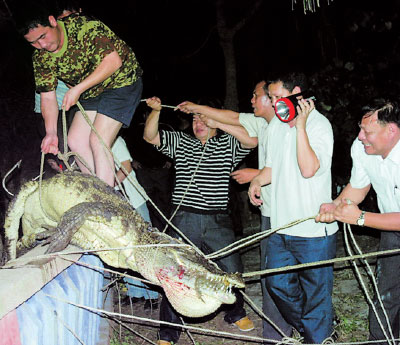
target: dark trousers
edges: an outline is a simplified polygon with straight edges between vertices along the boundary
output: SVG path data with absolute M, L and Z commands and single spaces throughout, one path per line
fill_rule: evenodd
M 400 255 L 393 255 L 389 256 L 382 256 L 378 258 L 376 275 L 378 288 L 381 299 L 388 316 L 390 325 L 395 339 L 400 338 L 400 259 Z M 394 232 L 382 231 L 381 234 L 379 250 L 381 251 L 400 248 L 400 232 Z M 373 310 L 370 306 L 369 320 L 370 340 L 387 340 L 384 335 Z M 373 302 L 379 317 L 385 329 L 387 336 L 391 339 L 386 320 L 379 302 L 375 295 Z M 388 344 L 385 342 L 375 344 Z
M 291 271 L 266 276 L 267 288 L 278 308 L 287 322 L 295 327 L 298 331 L 303 333 L 305 343 L 321 343 L 332 334 L 333 310 L 332 300 L 333 276 L 333 265 L 327 265 L 321 267 Z M 266 264 L 268 269 L 331 259 L 336 256 L 336 234 L 329 236 L 309 238 L 276 234 L 267 237 Z
M 282 331 L 284 335 L 275 328 L 269 321 L 263 320 L 263 338 L 277 340 L 281 340 L 284 336 L 291 336 L 292 330 L 292 326 L 287 323 L 281 314 L 272 298 L 269 293 L 266 287 L 266 275 L 261 278 L 262 295 L 263 297 L 262 305 L 263 313 Z M 266 269 L 266 250 L 267 245 L 268 237 L 262 240 L 260 244 L 260 259 L 261 271 Z M 267 230 L 271 228 L 270 219 L 269 217 L 261 216 L 261 231 Z M 263 343 L 266 344 L 274 344 L 272 343 Z
M 213 215 L 198 214 L 179 210 L 173 220 L 174 225 L 180 230 L 201 250 L 205 253 L 211 253 L 228 245 L 235 241 L 235 236 L 232 227 L 232 222 L 229 214 L 211 214 Z M 223 307 L 226 312 L 224 320 L 229 323 L 235 322 L 247 315 L 244 306 L 243 295 L 238 292 L 236 294 L 237 299 L 235 303 L 231 305 L 224 305 Z M 216 262 L 221 269 L 227 272 L 243 272 L 243 265 L 239 254 L 237 252 L 222 258 Z M 164 294 L 160 307 L 160 320 L 172 323 L 181 324 L 180 316 L 169 303 Z M 168 326 L 160 325 L 159 337 L 160 339 L 176 343 L 179 339 L 182 328 L 175 328 Z

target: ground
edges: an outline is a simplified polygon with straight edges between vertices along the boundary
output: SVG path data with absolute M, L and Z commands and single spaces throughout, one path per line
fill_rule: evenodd
M 340 262 L 335 264 L 335 274 L 333 300 L 335 311 L 340 322 L 336 329 L 339 336 L 336 342 L 346 342 L 365 341 L 368 337 L 368 305 L 354 273 L 354 269 L 349 262 Z M 112 345 L 138 345 L 151 344 L 147 339 L 154 342 L 157 338 L 157 324 L 148 321 L 128 320 L 123 320 L 123 324 L 132 330 L 122 327 L 113 322 L 113 336 Z M 205 322 L 189 325 L 221 332 L 226 332 L 235 335 L 245 335 L 255 337 L 262 337 L 262 320 L 250 307 L 246 306 L 250 317 L 255 323 L 255 330 L 245 333 L 241 332 L 231 325 L 226 324 L 223 319 L 223 312 Z M 241 345 L 253 343 L 249 340 L 241 341 L 237 339 L 214 334 L 205 335 L 191 330 L 192 341 L 187 333 L 182 334 L 179 344 L 186 345 L 217 345 L 222 344 Z M 159 315 L 159 310 L 143 310 L 144 302 L 140 301 L 128 306 L 119 307 L 118 297 L 115 297 L 115 309 L 117 313 L 120 307 L 123 314 L 131 315 L 142 318 L 157 320 Z M 353 227 L 354 237 L 363 252 L 371 252 L 377 250 L 378 239 L 371 230 L 360 231 L 358 227 Z M 253 248 L 242 253 L 246 272 L 258 271 L 259 263 L 258 248 Z M 246 293 L 257 306 L 261 308 L 261 290 L 259 281 L 247 284 Z M 338 235 L 337 257 L 346 256 L 343 234 L 343 229 L 341 228 Z M 258 226 L 245 228 L 244 235 L 248 236 L 258 231 Z M 376 257 L 369 260 L 373 270 Z M 366 277 L 365 271 L 362 277 Z

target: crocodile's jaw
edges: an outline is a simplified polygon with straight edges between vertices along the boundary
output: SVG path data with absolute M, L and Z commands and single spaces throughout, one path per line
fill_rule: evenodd
M 236 297 L 232 292 L 232 288 L 228 281 L 223 281 L 223 278 L 215 278 L 220 280 L 219 284 L 213 283 L 213 275 L 205 275 L 200 272 L 186 272 L 182 267 L 177 270 L 173 266 L 160 269 L 156 275 L 159 282 L 172 306 L 182 315 L 190 317 L 202 317 L 211 314 L 220 307 L 222 303 L 231 304 L 236 301 Z
M 228 303 L 230 304 L 235 302 L 236 298 L 234 294 L 230 294 L 229 300 L 227 299 L 223 302 L 219 299 L 209 295 L 203 294 L 200 299 L 195 290 L 196 289 L 191 288 L 186 285 L 180 285 L 175 282 L 170 282 L 167 284 L 161 284 L 169 301 L 176 311 L 181 314 L 188 317 L 202 317 L 210 314 L 216 311 L 220 307 L 222 303 Z

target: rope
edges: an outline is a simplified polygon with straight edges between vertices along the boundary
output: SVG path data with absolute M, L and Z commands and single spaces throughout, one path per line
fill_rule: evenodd
M 181 206 L 192 183 L 199 168 L 205 153 L 208 141 L 210 137 L 210 129 L 208 129 L 208 132 L 205 144 L 203 149 L 202 154 L 197 165 L 193 174 L 183 194 L 179 204 L 177 206 L 174 212 L 170 218 L 168 223 L 172 224 L 171 222 L 174 217 Z M 178 228 L 174 228 L 180 236 L 181 236 L 197 250 L 202 256 L 206 257 L 203 252 L 200 251 L 189 238 L 182 233 Z M 165 232 L 167 228 L 167 224 L 163 231 L 164 232 Z
M 372 308 L 383 333 L 385 337 L 389 344 L 391 344 L 390 340 L 379 316 L 375 306 L 368 292 L 368 290 L 357 266 L 354 260 L 352 263 L 363 291 L 369 303 Z M 385 320 L 387 325 L 394 345 L 395 345 L 394 337 L 387 313 L 384 307 L 374 275 L 370 266 L 366 260 L 362 258 L 362 261 L 368 269 L 368 272 L 372 280 L 376 295 L 382 310 L 384 314 Z M 348 242 L 348 236 L 347 232 L 349 232 L 350 235 L 358 253 L 361 254 L 363 253 L 357 244 L 353 235 L 349 224 L 347 224 L 347 231 L 346 230 L 346 223 L 343 224 L 346 247 L 349 254 L 352 255 L 352 251 Z
M 204 146 L 203 151 L 198 163 L 189 183 L 180 201 L 180 202 L 172 215 L 169 220 L 162 214 L 161 210 L 157 209 L 158 213 L 159 211 L 167 221 L 167 224 L 171 225 L 174 230 L 187 242 L 189 243 L 196 252 L 211 264 L 215 267 L 219 268 L 218 267 L 218 265 L 214 262 L 208 259 L 207 258 L 205 254 L 179 229 L 172 223 L 172 219 L 174 218 L 182 203 L 193 181 L 201 162 L 203 158 L 210 135 L 210 127 L 208 130 L 206 141 Z M 155 261 L 155 256 L 157 255 L 157 251 L 156 251 L 153 256 Z M 166 230 L 168 225 L 166 225 L 163 231 L 164 233 Z
M 356 271 L 357 276 L 364 292 L 376 316 L 387 342 L 394 345 L 395 341 L 387 313 L 383 305 L 376 282 L 369 265 L 365 260 L 367 257 L 392 254 L 400 252 L 400 249 L 396 249 L 363 254 L 357 244 L 351 231 L 350 225 L 347 224 L 348 230 L 359 255 L 353 255 L 348 241 L 348 235 L 344 223 L 344 233 L 347 250 L 350 255 L 346 257 L 289 266 L 247 273 L 243 273 L 243 277 L 251 277 L 257 275 L 261 275 L 330 264 L 343 261 L 351 261 Z M 209 260 L 228 255 L 232 252 L 254 243 L 278 231 L 311 219 L 316 217 L 310 217 L 292 222 L 282 227 L 272 230 L 267 230 L 240 240 L 207 256 L 206 256 L 177 228 L 170 222 L 176 214 L 182 203 L 190 186 L 193 181 L 204 155 L 209 137 L 209 130 L 206 143 L 198 164 L 192 177 L 179 204 L 170 219 L 168 220 L 156 206 L 143 189 L 139 189 L 138 186 L 118 160 L 114 159 L 130 181 L 134 186 L 157 210 L 163 217 L 186 241 L 190 243 L 197 252 Z M 365 264 L 372 279 L 376 294 L 382 310 L 392 339 L 388 336 L 365 285 L 364 281 L 355 262 L 356 259 L 360 259 Z M 93 173 L 84 160 L 75 153 L 68 153 L 65 109 L 63 107 L 63 122 L 64 154 L 58 153 L 58 158 L 63 160 L 68 170 L 71 170 L 68 160 L 71 155 L 76 155 L 91 173 Z M 251 301 L 243 292 L 241 292 L 245 298 L 259 314 L 263 316 L 284 337 L 279 344 L 299 344 L 297 340 L 288 337 L 260 310 Z M 85 119 L 99 140 L 105 150 L 113 157 L 112 151 L 105 143 L 95 128 L 82 107 L 78 101 L 77 105 Z M 42 207 L 42 181 L 44 160 L 44 154 L 42 153 L 41 160 L 39 184 L 39 200 Z M 322 344 L 327 344 L 334 343 L 333 338 L 327 338 Z M 108 162 L 115 174 L 114 166 L 108 156 Z M 126 199 L 127 197 L 121 183 L 117 181 Z M 46 212 L 43 206 L 42 209 L 48 218 L 55 222 Z M 184 325 L 184 327 L 187 331 L 194 328 Z M 172 106 L 162 105 L 162 107 L 177 108 Z M 109 250 L 122 249 L 128 249 L 126 248 L 112 248 Z M 223 334 L 226 332 L 219 332 L 211 331 L 218 334 Z M 194 342 L 190 333 L 188 332 L 190 339 Z M 248 337 L 255 340 L 259 338 L 252 337 Z M 3 189 L 4 183 L 6 176 L 3 180 Z M 166 232 L 166 228 L 162 231 Z
M 177 110 L 177 106 L 165 105 L 161 104 L 160 106 L 162 107 L 171 108 L 175 110 L 176 108 Z M 141 99 L 140 102 L 146 102 L 146 99 Z
M 67 135 L 66 116 L 65 107 L 63 107 L 62 110 L 62 119 L 63 139 L 63 146 L 64 150 L 62 155 L 60 154 L 57 155 L 60 160 L 61 158 L 64 162 L 64 163 L 68 170 L 71 170 L 71 166 L 69 164 L 68 160 L 69 156 L 68 154 Z
M 184 239 L 190 243 L 193 247 L 201 256 L 206 257 L 186 236 L 175 226 L 170 222 L 172 221 L 168 219 L 149 197 L 145 191 L 141 188 L 139 189 L 136 183 L 129 175 L 125 168 L 114 157 L 114 158 L 121 167 L 122 171 L 124 172 L 128 179 L 135 187 L 144 197 L 145 199 L 150 201 L 150 202 L 171 227 L 179 233 Z M 103 146 L 103 148 L 107 149 L 112 158 L 113 156 L 112 151 L 108 147 L 100 136 L 88 117 L 85 111 L 78 101 L 77 105 L 83 116 L 90 126 L 93 131 L 96 135 Z M 162 106 L 167 107 L 175 108 L 177 107 L 168 106 L 164 105 Z M 121 189 L 121 184 L 118 182 Z M 140 101 L 145 101 L 144 99 Z
M 149 197 L 145 191 L 133 180 L 127 171 L 118 160 L 113 155 L 111 149 L 107 146 L 102 138 L 99 134 L 83 108 L 79 102 L 76 103 L 82 115 L 100 142 L 103 148 L 108 151 L 108 152 L 127 177 L 132 184 L 145 199 L 150 201 L 150 202 L 171 227 L 189 243 L 201 256 L 206 257 L 175 225 L 171 223 L 172 216 L 169 220 Z M 86 162 L 80 155 L 75 152 L 68 152 L 67 140 L 66 119 L 65 110 L 63 107 L 63 118 L 64 154 L 58 153 L 58 158 L 63 160 L 69 170 L 71 170 L 68 160 L 71 155 L 76 155 L 83 165 L 89 170 L 92 175 L 95 175 Z M 39 194 L 40 201 L 43 212 L 52 220 L 57 223 L 54 219 L 48 216 L 42 205 L 41 196 L 42 176 L 44 161 L 44 155 L 42 152 L 42 162 L 41 162 L 39 186 L 40 189 Z M 117 179 L 120 188 L 126 200 L 128 200 L 127 196 L 120 182 Z M 109 158 L 108 163 L 116 177 L 116 173 L 114 167 L 114 162 L 111 163 Z M 175 107 L 163 105 L 164 107 L 177 108 Z M 211 260 L 210 263 L 215 264 Z M 203 153 L 204 155 L 205 147 Z M 209 136 L 207 138 L 208 141 Z M 200 165 L 201 159 L 199 163 Z
M 171 323 L 163 321 L 146 318 L 139 317 L 132 315 L 121 314 L 100 309 L 94 308 L 80 304 L 75 303 L 52 295 L 44 294 L 48 297 L 71 305 L 90 311 L 95 313 L 99 313 L 110 316 L 123 316 L 124 318 L 136 320 L 145 321 L 158 324 L 169 325 L 183 328 L 196 331 L 203 333 L 208 333 L 227 336 L 227 337 L 247 340 L 261 342 L 265 340 L 270 341 L 274 343 L 278 343 L 278 341 L 270 339 L 265 339 L 260 337 L 250 336 L 238 334 L 234 334 L 230 332 L 224 332 L 207 329 L 180 324 Z
M 282 337 L 286 338 L 290 338 L 271 320 L 271 319 L 267 317 L 261 309 L 257 307 L 253 301 L 241 290 L 238 291 L 243 295 L 243 296 L 246 301 L 252 308 L 257 314 L 267 321 L 280 333 Z
M 2 184 L 3 188 L 9 195 L 14 196 L 14 194 L 8 191 L 8 189 L 6 187 L 5 182 L 7 178 L 11 173 L 12 172 L 18 167 L 19 168 L 21 164 L 22 160 L 19 160 L 5 175 L 2 180 Z
M 293 226 L 311 219 L 315 219 L 315 215 L 310 217 L 299 220 L 294 221 L 288 224 L 276 229 L 272 230 L 266 230 L 237 241 L 207 256 L 208 259 L 214 259 L 219 257 L 224 256 L 244 247 L 254 243 L 280 230 Z
M 48 214 L 43 206 L 42 201 L 42 181 L 44 162 L 44 157 L 45 155 L 42 151 L 41 158 L 40 169 L 39 188 L 39 202 L 42 210 L 45 215 L 52 221 L 57 224 L 58 222 Z
M 400 248 L 396 249 L 366 253 L 367 254 L 354 255 L 340 258 L 336 258 L 328 260 L 324 260 L 302 264 L 300 264 L 271 269 L 264 270 L 260 271 L 256 271 L 242 274 L 243 277 L 249 277 L 281 272 L 292 270 L 307 268 L 324 265 L 345 261 L 351 261 L 357 259 L 361 259 L 378 256 L 396 254 L 400 253 Z
M 78 264 L 89 267 L 121 275 L 122 276 L 129 276 L 120 272 L 115 271 L 100 267 L 90 265 L 90 264 L 81 263 L 64 257 L 65 253 L 56 253 L 52 254 L 47 254 L 36 257 L 38 258 L 56 256 L 68 261 L 75 262 Z M 279 344 L 286 344 L 288 345 L 299 344 L 298 340 L 287 337 L 283 337 L 282 341 L 271 340 L 271 342 Z M 379 343 L 383 340 L 375 340 L 377 341 L 354 342 L 347 342 L 335 343 L 338 345 L 355 345 L 368 344 Z M 331 343 L 332 339 L 328 338 L 322 343 L 325 344 Z M 250 299 L 244 294 L 246 301 L 250 301 Z M 355 255 L 352 257 L 357 257 L 361 255 Z M 153 322 L 157 322 L 158 321 L 150 320 Z M 364 256 L 368 256 L 365 253 Z M 182 325 L 176 325 L 181 327 Z M 211 329 L 210 332 L 214 332 Z M 400 339 L 394 339 L 397 341 Z M 136 278 L 135 276 L 131 278 Z M 30 258 L 33 259 L 35 258 Z M 72 304 L 74 303 L 69 303 Z

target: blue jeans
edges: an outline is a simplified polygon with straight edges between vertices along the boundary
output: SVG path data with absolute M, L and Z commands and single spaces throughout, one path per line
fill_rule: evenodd
M 235 236 L 232 227 L 232 222 L 229 214 L 200 214 L 179 210 L 173 219 L 173 222 L 181 232 L 193 242 L 200 250 L 206 254 L 211 253 L 228 245 L 235 241 Z M 237 300 L 234 304 L 223 306 L 226 311 L 224 320 L 229 323 L 235 322 L 246 316 L 243 297 L 240 293 L 236 293 Z M 216 261 L 219 267 L 226 272 L 243 272 L 243 265 L 239 253 L 235 252 Z M 172 323 L 181 324 L 180 318 L 163 294 L 163 298 L 160 307 L 160 320 Z M 159 338 L 171 342 L 177 343 L 182 329 L 160 325 Z M 176 233 L 172 236 L 178 237 Z
M 124 280 L 127 284 L 126 285 L 128 290 L 127 295 L 132 298 L 139 298 L 143 297 L 145 299 L 158 299 L 158 292 L 150 288 L 152 287 L 138 280 L 130 278 L 125 277 Z M 145 221 L 150 222 L 150 218 L 148 209 L 145 202 L 135 210 L 142 216 Z
M 325 266 L 307 269 L 287 271 L 283 273 L 270 274 L 266 277 L 267 287 L 278 308 L 287 322 L 304 334 L 304 343 L 321 343 L 332 334 L 333 308 L 332 302 L 333 274 L 333 265 L 325 265 Z M 307 238 L 277 234 L 273 234 L 267 238 L 267 260 L 266 265 L 268 269 L 331 259 L 336 256 L 336 235 L 313 238 Z
M 261 278 L 262 297 L 263 295 L 262 307 L 263 313 L 287 336 L 291 336 L 292 330 L 292 326 L 287 323 L 281 314 L 276 305 L 274 301 L 270 295 L 266 287 L 266 275 Z M 267 321 L 263 319 L 263 338 L 277 340 L 282 340 L 283 336 L 278 330 Z M 266 270 L 266 254 L 268 239 L 267 237 L 260 241 L 260 265 L 261 270 Z M 269 217 L 261 216 L 261 231 L 269 230 L 271 228 L 270 219 Z

